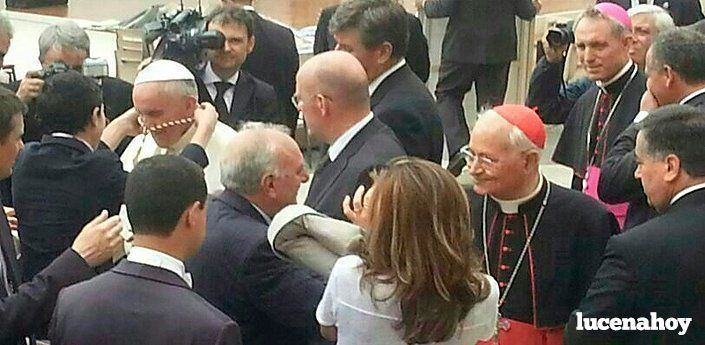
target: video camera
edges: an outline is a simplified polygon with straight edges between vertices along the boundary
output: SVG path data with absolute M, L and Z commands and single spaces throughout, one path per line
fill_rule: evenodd
M 205 21 L 200 12 L 193 9 L 181 9 L 162 14 L 158 19 L 145 25 L 145 42 L 150 46 L 156 39 L 160 39 L 152 55 L 152 60 L 165 59 L 177 61 L 193 71 L 204 61 L 206 49 L 220 49 L 224 46 L 225 38 L 219 31 L 205 31 Z
M 103 58 L 86 58 L 83 63 L 81 70 L 75 69 L 80 72 L 85 76 L 98 80 L 109 75 L 109 69 L 107 60 Z M 41 70 L 31 73 L 30 76 L 36 78 L 45 79 L 53 75 L 71 70 L 72 68 L 63 62 L 59 61 L 52 63 Z
M 565 23 L 556 23 L 553 27 L 549 28 L 546 36 L 546 40 L 551 48 L 554 48 L 562 46 L 566 46 L 575 42 L 575 38 L 573 30 L 574 21 L 569 21 Z

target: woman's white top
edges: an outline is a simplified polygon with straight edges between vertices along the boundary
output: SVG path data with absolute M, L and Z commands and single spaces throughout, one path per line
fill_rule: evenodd
M 332 271 L 325 291 L 316 311 L 317 320 L 322 326 L 337 326 L 337 345 L 377 344 L 381 345 L 406 344 L 401 338 L 402 330 L 394 328 L 401 319 L 400 305 L 394 297 L 385 301 L 373 301 L 370 294 L 370 284 L 361 284 L 363 270 L 361 257 L 354 255 L 339 258 Z M 434 344 L 463 345 L 474 345 L 477 340 L 487 340 L 493 336 L 497 322 L 499 289 L 497 283 L 492 277 L 485 275 L 491 286 L 491 292 L 486 299 L 476 304 L 468 313 L 464 321 L 459 324 L 457 334 L 448 341 Z M 375 296 L 388 297 L 393 289 L 392 285 L 375 284 Z

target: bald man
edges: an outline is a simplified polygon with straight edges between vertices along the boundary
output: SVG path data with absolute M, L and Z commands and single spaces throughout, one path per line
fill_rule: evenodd
M 244 344 L 308 344 L 309 340 L 318 340 L 317 324 L 314 316 L 316 306 L 322 295 L 324 284 L 323 278 L 309 270 L 297 267 L 276 257 L 267 242 L 267 229 L 272 217 L 284 207 L 295 203 L 300 184 L 308 180 L 303 157 L 296 143 L 288 134 L 288 130 L 285 126 L 256 123 L 247 123 L 228 145 L 227 154 L 221 162 L 221 180 L 226 189 L 223 193 L 211 199 L 208 210 L 206 238 L 200 251 L 187 265 L 193 277 L 195 291 L 233 319 L 241 326 Z
M 332 217 L 345 220 L 342 209 L 342 201 L 345 196 L 353 193 L 362 180 L 366 182 L 368 173 L 375 166 L 386 163 L 392 158 L 406 154 L 393 132 L 375 117 L 371 111 L 367 77 L 363 67 L 353 55 L 340 51 L 318 54 L 307 61 L 297 74 L 295 100 L 297 108 L 303 115 L 308 127 L 309 135 L 329 145 L 325 160 L 315 172 L 305 204 Z

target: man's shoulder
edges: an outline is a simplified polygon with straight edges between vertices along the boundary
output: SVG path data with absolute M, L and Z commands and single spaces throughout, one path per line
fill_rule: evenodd
M 253 84 L 255 92 L 259 94 L 270 94 L 276 96 L 274 88 L 272 85 L 259 78 L 244 70 L 240 70 L 241 77 L 246 79 L 249 82 Z

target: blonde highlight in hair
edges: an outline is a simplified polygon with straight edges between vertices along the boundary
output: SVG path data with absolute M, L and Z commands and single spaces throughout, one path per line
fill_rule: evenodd
M 368 283 L 374 302 L 393 298 L 399 301 L 402 315 L 398 328 L 403 330 L 403 340 L 409 343 L 422 343 L 446 341 L 457 334 L 459 324 L 475 304 L 485 299 L 489 293 L 489 285 L 481 272 L 481 265 L 473 243 L 474 234 L 471 226 L 469 204 L 465 193 L 451 174 L 436 164 L 415 158 L 405 158 L 391 162 L 389 167 L 376 175 L 372 200 L 371 228 L 365 235 L 365 248 L 360 255 L 364 263 L 363 283 Z M 392 284 L 395 288 L 390 296 L 373 296 L 376 284 Z

